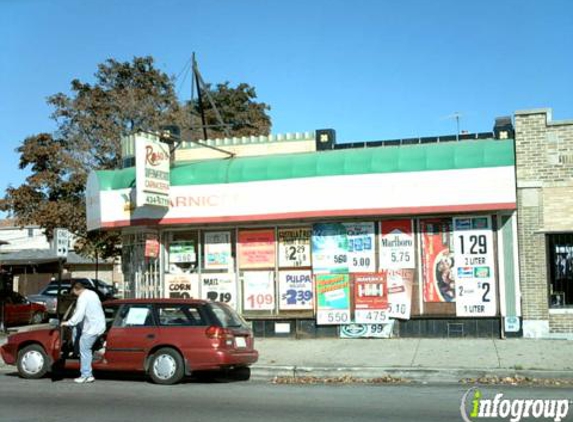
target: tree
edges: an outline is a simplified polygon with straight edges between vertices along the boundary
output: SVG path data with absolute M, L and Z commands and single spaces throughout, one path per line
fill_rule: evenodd
M 96 251 L 100 257 L 118 255 L 119 234 L 112 232 L 87 232 L 86 222 L 85 189 L 88 174 L 92 170 L 121 168 L 121 137 L 139 130 L 154 131 L 165 125 L 180 125 L 184 136 L 200 139 L 198 133 L 202 133 L 197 101 L 181 106 L 174 91 L 174 79 L 154 67 L 153 57 L 136 57 L 130 62 L 120 62 L 110 59 L 99 65 L 92 84 L 82 82 L 76 79 L 71 82 L 70 94 L 58 93 L 48 98 L 47 102 L 54 110 L 51 116 L 57 123 L 57 130 L 52 134 L 42 133 L 26 138 L 16 150 L 20 154 L 19 169 L 28 169 L 31 173 L 20 187 L 8 187 L 5 197 L 0 200 L 0 210 L 6 211 L 15 218 L 17 225 L 37 224 L 44 229 L 48 237 L 52 237 L 53 229 L 57 227 L 67 228 L 81 239 L 80 245 L 83 253 L 93 255 Z M 256 102 L 255 89 L 246 84 L 240 84 L 234 89 L 227 83 L 218 85 L 211 94 L 225 119 L 232 123 L 231 132 L 237 136 L 249 134 L 269 134 L 270 119 L 266 112 L 270 108 L 265 104 Z M 215 124 L 214 112 L 208 104 L 204 105 L 209 124 Z M 217 135 L 223 132 L 220 127 L 209 132 Z

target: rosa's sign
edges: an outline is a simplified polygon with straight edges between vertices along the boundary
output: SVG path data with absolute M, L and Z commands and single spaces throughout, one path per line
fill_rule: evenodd
M 169 145 L 161 142 L 157 136 L 146 134 L 137 134 L 134 140 L 135 144 L 136 162 L 136 203 L 137 207 L 149 205 L 157 207 L 168 208 L 169 204 L 170 180 L 170 154 Z

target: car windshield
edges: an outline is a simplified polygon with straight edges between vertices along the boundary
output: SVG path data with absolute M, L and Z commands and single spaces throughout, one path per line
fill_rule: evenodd
M 227 328 L 233 328 L 244 327 L 248 325 L 243 318 L 238 314 L 230 308 L 224 305 L 220 304 L 213 303 L 209 305 L 216 316 L 220 322 L 222 327 Z

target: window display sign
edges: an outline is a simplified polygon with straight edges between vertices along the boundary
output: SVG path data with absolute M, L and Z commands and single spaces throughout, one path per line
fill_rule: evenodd
M 350 283 L 349 274 L 320 274 L 315 276 L 316 285 L 317 307 L 317 325 L 333 325 L 346 324 L 350 323 Z
M 279 247 L 278 259 L 279 267 L 305 267 L 311 265 L 310 252 L 310 243 L 312 231 L 311 228 L 286 228 L 278 230 L 278 249 Z
M 344 225 L 340 223 L 326 223 L 322 224 L 314 224 L 312 236 L 312 264 L 314 273 L 349 273 L 348 256 L 348 242 L 346 229 Z
M 452 219 L 425 219 L 420 221 L 420 227 L 422 238 L 423 293 L 425 302 L 455 302 L 454 252 L 453 250 L 452 227 Z
M 386 273 L 360 273 L 352 275 L 354 290 L 355 322 L 359 324 L 370 324 L 387 322 L 388 318 L 387 314 L 388 304 L 388 299 L 386 277 Z
M 164 275 L 165 287 L 165 297 L 170 298 L 181 298 L 185 299 L 194 298 L 199 298 L 199 279 L 198 274 L 166 274 Z
M 411 219 L 402 219 L 398 220 L 385 220 L 380 223 L 380 269 L 399 268 L 415 268 L 415 257 L 414 238 Z
M 169 244 L 169 262 L 174 264 L 185 263 L 192 263 L 196 261 L 196 257 L 195 246 L 193 241 L 186 240 L 184 241 L 174 241 Z
M 388 308 L 387 313 L 390 318 L 402 319 L 406 320 L 410 319 L 412 302 L 412 289 L 415 272 L 411 269 L 392 269 L 386 271 L 386 277 L 388 293 Z
M 245 269 L 268 268 L 275 267 L 275 257 L 276 253 L 275 246 L 275 234 L 274 229 L 265 229 L 263 230 L 240 230 L 238 236 L 238 256 L 240 268 Z
M 491 225 L 491 219 L 489 216 L 472 217 L 454 218 L 454 224 L 456 291 L 456 316 L 495 316 L 497 308 L 496 301 L 496 286 L 494 268 L 493 236 Z
M 313 310 L 313 287 L 311 271 L 301 270 L 294 270 L 292 271 L 283 271 L 279 272 L 279 287 L 280 295 L 279 310 Z
M 375 223 L 365 223 L 343 223 L 347 233 L 348 259 L 348 264 L 349 272 L 375 272 Z
M 275 304 L 274 271 L 251 271 L 243 273 L 243 310 L 275 310 Z
M 231 233 L 228 231 L 221 231 L 217 232 L 205 232 L 204 254 L 205 258 L 204 267 L 206 269 L 227 269 L 232 265 L 231 258 Z
M 236 309 L 237 309 L 237 305 L 236 301 L 237 293 L 236 278 L 234 273 L 219 273 L 217 274 L 203 274 L 201 277 L 201 294 L 202 298 L 207 300 L 223 302 Z
M 157 234 L 146 233 L 144 256 L 147 258 L 156 258 L 159 256 L 159 252 L 160 246 Z

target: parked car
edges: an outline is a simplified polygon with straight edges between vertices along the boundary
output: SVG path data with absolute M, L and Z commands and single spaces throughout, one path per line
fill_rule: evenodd
M 47 317 L 47 311 L 45 305 L 34 303 L 23 296 L 16 292 L 10 292 L 5 298 L 5 314 L 4 312 L 5 321 L 4 322 L 6 326 L 13 326 L 31 324 L 39 324 L 45 321 Z
M 254 339 L 252 331 L 242 317 L 226 304 L 201 300 L 183 299 L 135 299 L 131 300 L 112 300 L 103 304 L 108 329 L 94 345 L 94 370 L 117 371 L 142 371 L 148 374 L 152 381 L 159 384 L 173 384 L 178 382 L 186 375 L 200 375 L 210 371 L 221 371 L 237 380 L 248 380 L 250 376 L 250 365 L 258 361 L 258 353 L 254 348 Z M 20 376 L 24 378 L 40 378 L 50 371 L 55 361 L 67 369 L 80 369 L 77 352 L 72 345 L 70 329 L 60 327 L 9 335 L 7 343 L 0 348 L 3 359 L 7 365 L 16 365 Z
M 96 292 L 102 302 L 106 300 L 113 299 L 117 293 L 117 289 L 111 285 L 99 279 L 85 278 L 73 278 L 63 280 L 61 281 L 61 294 L 66 295 L 70 294 L 71 286 L 74 282 L 79 281 L 88 288 Z M 49 315 L 56 315 L 57 305 L 58 281 L 51 281 L 48 285 L 37 294 L 29 295 L 28 299 L 33 302 L 43 304 L 46 306 Z

